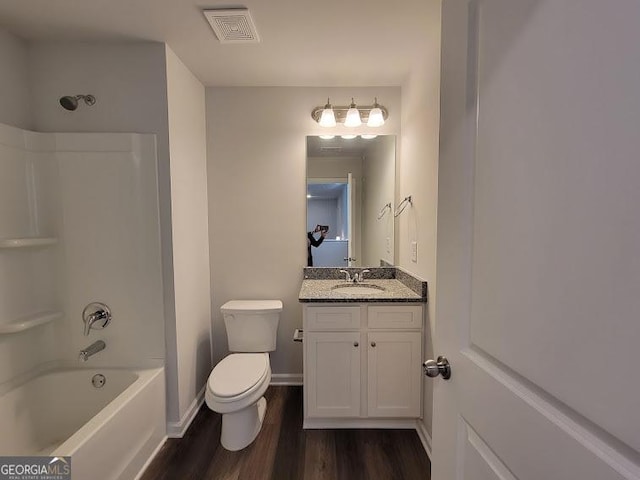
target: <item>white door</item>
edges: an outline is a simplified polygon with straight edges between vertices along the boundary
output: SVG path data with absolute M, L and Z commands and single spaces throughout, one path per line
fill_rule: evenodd
M 436 324 L 435 350 L 448 357 L 452 368 L 451 380 L 427 379 L 434 382 L 433 480 L 485 479 L 578 480 L 639 479 L 640 471 L 640 3 L 636 0 L 443 0 L 442 7 L 441 150 L 439 180 Z

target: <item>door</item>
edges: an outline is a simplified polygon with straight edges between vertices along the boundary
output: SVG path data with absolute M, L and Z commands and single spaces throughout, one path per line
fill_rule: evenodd
M 358 417 L 360 413 L 360 387 L 361 379 L 360 356 L 360 332 L 305 332 L 305 342 L 307 350 L 306 358 L 308 362 L 305 366 L 308 382 L 305 378 L 305 387 L 308 405 L 308 417 Z
M 368 358 L 368 417 L 420 417 L 421 385 L 421 373 L 420 369 L 421 357 L 422 332 L 369 332 L 367 340 Z
M 481 0 L 447 0 L 442 2 L 441 110 L 435 351 L 448 357 L 452 367 L 451 380 L 434 380 L 433 479 L 607 480 L 640 478 L 640 328 L 638 300 L 640 296 L 640 165 L 638 154 L 640 123 L 640 2 L 633 0 Z

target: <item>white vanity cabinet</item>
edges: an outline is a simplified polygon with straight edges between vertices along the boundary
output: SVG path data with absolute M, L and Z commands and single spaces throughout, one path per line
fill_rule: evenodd
M 422 304 L 405 304 L 391 303 L 381 304 L 365 303 L 327 304 L 309 304 L 304 306 L 304 390 L 305 428 L 344 427 L 348 428 L 367 427 L 401 427 L 421 416 L 422 378 L 421 374 L 423 323 L 424 309 Z

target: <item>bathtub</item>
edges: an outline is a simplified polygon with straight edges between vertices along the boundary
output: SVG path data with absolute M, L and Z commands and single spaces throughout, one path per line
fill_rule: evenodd
M 4 386 L 0 391 L 0 455 L 72 456 L 71 471 L 73 480 L 135 479 L 166 438 L 164 368 L 140 369 L 95 368 L 87 369 L 58 367 L 33 376 L 25 381 Z M 100 386 L 102 377 L 93 378 L 97 375 L 105 377 L 104 385 Z

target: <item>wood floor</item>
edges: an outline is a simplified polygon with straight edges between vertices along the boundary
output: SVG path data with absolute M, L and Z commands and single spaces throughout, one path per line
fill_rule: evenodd
M 430 462 L 414 430 L 302 430 L 302 387 L 281 387 L 271 386 L 265 395 L 268 404 L 266 417 L 260 434 L 250 446 L 240 452 L 229 452 L 220 445 L 221 416 L 211 411 L 204 405 L 183 438 L 168 440 L 142 476 L 142 480 L 207 480 L 211 479 L 240 480 L 292 480 L 296 479 L 315 480 L 375 480 L 430 480 Z

